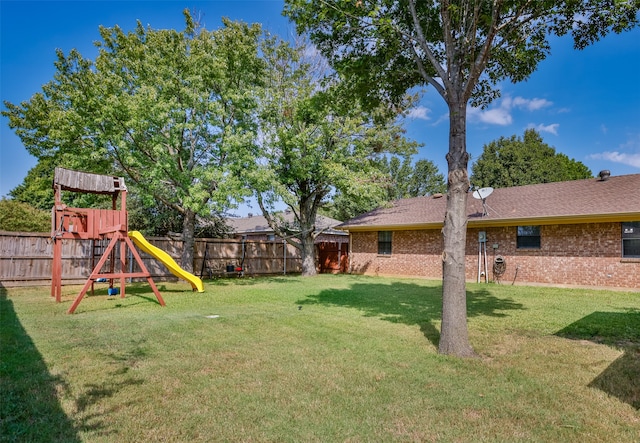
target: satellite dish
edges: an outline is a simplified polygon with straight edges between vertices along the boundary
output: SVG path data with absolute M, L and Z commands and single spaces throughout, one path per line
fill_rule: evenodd
M 485 200 L 492 193 L 494 189 L 491 187 L 484 187 L 486 188 L 482 188 L 474 190 L 472 194 L 475 199 Z
M 483 212 L 482 217 L 487 216 L 488 214 L 487 208 L 486 199 L 489 195 L 491 195 L 494 189 L 491 187 L 483 187 L 485 188 L 481 188 L 474 190 L 472 194 L 475 199 L 482 200 Z

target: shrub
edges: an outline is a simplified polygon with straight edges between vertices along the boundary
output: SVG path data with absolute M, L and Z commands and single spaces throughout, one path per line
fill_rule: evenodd
M 51 217 L 50 212 L 32 207 L 30 204 L 2 198 L 0 201 L 0 230 L 26 232 L 48 232 L 51 228 Z

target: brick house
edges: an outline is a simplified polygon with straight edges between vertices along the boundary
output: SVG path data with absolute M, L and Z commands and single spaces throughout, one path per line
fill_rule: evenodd
M 467 209 L 466 277 L 468 281 L 496 281 L 517 283 L 640 289 L 640 174 L 607 177 L 604 173 L 600 178 L 496 189 L 484 200 L 469 195 Z M 441 257 L 443 244 L 441 232 L 446 206 L 446 196 L 437 194 L 432 196 L 403 199 L 350 220 L 337 227 L 350 232 L 349 272 L 376 275 L 416 276 L 442 279 Z
M 349 238 L 347 232 L 333 228 L 342 222 L 322 215 L 316 215 L 316 229 L 319 233 L 315 240 L 316 250 L 320 272 L 345 272 L 348 260 L 348 246 Z M 225 219 L 227 223 L 234 233 L 234 237 L 238 239 L 268 241 L 284 241 L 276 235 L 264 216 L 251 214 L 247 217 Z M 285 222 L 294 225 L 296 216 L 290 211 L 286 211 L 281 214 Z

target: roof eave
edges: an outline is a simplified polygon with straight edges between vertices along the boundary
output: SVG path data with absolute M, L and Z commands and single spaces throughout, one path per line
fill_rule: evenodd
M 625 212 L 621 213 L 593 214 L 531 217 L 509 218 L 493 219 L 488 217 L 477 219 L 468 219 L 468 226 L 476 228 L 489 227 L 535 225 L 571 224 L 636 221 L 640 221 L 640 212 Z M 338 229 L 353 232 L 361 232 L 387 230 L 391 231 L 433 229 L 438 229 L 443 227 L 443 222 L 433 222 L 429 223 L 393 224 L 369 225 L 344 225 L 335 228 Z
M 391 231 L 408 230 L 433 229 L 441 228 L 444 224 L 441 222 L 436 222 L 434 223 L 424 223 L 402 224 L 373 225 L 347 225 L 335 228 L 338 229 L 353 232 L 361 232 L 372 231 L 387 230 Z
M 555 216 L 543 216 L 529 217 L 511 218 L 493 219 L 487 218 L 468 220 L 468 225 L 474 227 L 514 226 L 533 225 L 570 224 L 599 223 L 608 222 L 618 222 L 635 221 L 640 220 L 640 212 L 623 212 L 621 213 L 587 214 L 575 214 Z

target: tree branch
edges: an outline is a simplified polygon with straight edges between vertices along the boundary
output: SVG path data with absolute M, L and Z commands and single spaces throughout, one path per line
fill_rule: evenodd
M 444 85 L 444 87 L 436 82 L 431 76 L 427 75 L 420 59 L 412 44 L 411 49 L 415 56 L 419 64 L 419 69 L 424 72 L 425 79 L 434 86 L 440 95 L 444 98 L 446 98 L 446 91 L 449 87 L 448 81 L 449 81 L 447 73 L 441 65 L 431 50 L 428 45 L 418 18 L 415 6 L 415 0 L 408 0 L 409 7 L 414 26 L 417 36 L 417 43 L 424 52 L 427 58 L 441 79 Z M 407 34 L 410 39 L 411 37 Z
M 266 208 L 261 193 L 257 191 L 256 197 L 258 204 L 269 226 L 273 229 L 274 233 L 290 244 L 298 249 L 302 249 L 302 245 L 299 241 L 293 240 L 297 237 L 287 234 L 284 230 L 282 230 L 270 213 Z

